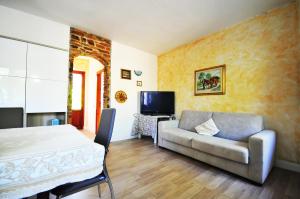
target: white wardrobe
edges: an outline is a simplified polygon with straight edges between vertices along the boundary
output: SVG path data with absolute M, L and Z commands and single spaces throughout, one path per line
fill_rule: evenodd
M 34 113 L 67 113 L 68 82 L 68 53 L 69 52 L 57 49 L 29 43 L 5 38 L 0 37 L 0 107 L 23 107 L 25 114 Z

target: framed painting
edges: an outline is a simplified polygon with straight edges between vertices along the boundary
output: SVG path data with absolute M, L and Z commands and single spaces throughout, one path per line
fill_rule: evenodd
M 196 70 L 194 76 L 194 94 L 195 96 L 202 95 L 224 95 L 225 93 L 226 70 L 226 66 L 225 65 L 221 65 L 219 66 L 215 66 L 213 67 Z
M 122 79 L 126 79 L 131 80 L 131 70 L 123 69 L 121 69 L 121 77 Z

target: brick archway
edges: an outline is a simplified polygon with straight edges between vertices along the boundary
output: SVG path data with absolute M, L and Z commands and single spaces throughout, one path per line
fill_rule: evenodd
M 111 41 L 107 39 L 85 32 L 75 28 L 71 27 L 70 32 L 70 38 L 69 61 L 69 82 L 68 105 L 68 123 L 72 123 L 72 112 L 71 108 L 72 102 L 72 75 L 74 58 L 78 56 L 88 56 L 93 58 L 97 60 L 104 65 L 104 83 L 103 88 L 104 86 L 103 97 L 103 104 L 104 108 L 110 108 L 110 80 L 111 76 L 110 72 L 111 64 Z

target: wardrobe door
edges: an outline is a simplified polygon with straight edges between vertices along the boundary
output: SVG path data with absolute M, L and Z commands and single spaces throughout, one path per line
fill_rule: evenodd
M 26 89 L 26 113 L 58 112 L 67 112 L 68 83 L 63 81 L 43 80 L 39 79 L 27 78 Z
M 69 55 L 68 52 L 61 50 L 51 48 L 32 44 L 28 44 L 27 63 L 27 77 L 34 78 L 50 80 L 67 81 L 68 81 L 68 59 Z
M 0 76 L 0 107 L 20 107 L 24 108 L 25 106 L 25 78 L 20 77 Z
M 11 76 L 21 77 L 25 77 L 26 75 L 26 57 L 27 43 L 13 40 L 0 37 L 0 75 Z

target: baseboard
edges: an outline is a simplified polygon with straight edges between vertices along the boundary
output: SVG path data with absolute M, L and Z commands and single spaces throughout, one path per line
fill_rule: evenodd
M 130 137 L 129 137 L 118 139 L 113 140 L 112 138 L 111 142 L 119 142 L 126 141 L 137 138 L 137 136 L 132 136 Z
M 295 163 L 283 160 L 276 160 L 275 164 L 275 168 L 276 167 L 292 171 L 299 172 L 300 174 L 300 164 Z

